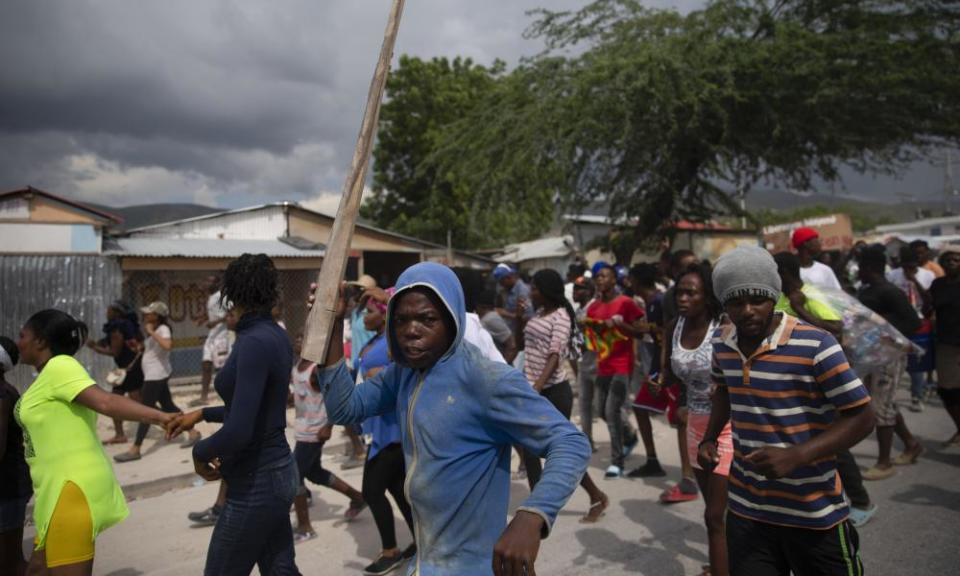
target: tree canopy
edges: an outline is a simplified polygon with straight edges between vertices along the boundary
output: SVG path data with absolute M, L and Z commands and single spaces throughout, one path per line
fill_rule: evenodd
M 547 50 L 506 74 L 498 75 L 472 106 L 431 138 L 432 150 L 422 155 L 419 171 L 443 175 L 477 210 L 528 205 L 553 197 L 572 208 L 596 201 L 608 202 L 613 217 L 638 222 L 638 236 L 655 236 L 664 221 L 683 218 L 697 220 L 739 211 L 730 193 L 763 181 L 805 190 L 816 180 L 835 180 L 843 164 L 864 171 L 894 173 L 939 146 L 960 144 L 960 35 L 960 9 L 956 2 L 928 0 L 713 0 L 703 9 L 686 14 L 646 8 L 637 0 L 597 0 L 574 12 L 537 11 L 527 36 L 543 40 Z
M 530 235 L 542 233 L 552 220 L 553 207 L 550 190 L 538 189 L 515 196 L 506 204 L 491 202 L 491 196 L 477 193 L 481 188 L 467 185 L 460 172 L 429 161 L 439 148 L 447 130 L 470 113 L 504 78 L 505 64 L 498 61 L 490 67 L 479 66 L 468 59 L 435 58 L 428 61 L 402 55 L 397 69 L 391 72 L 386 88 L 387 100 L 382 108 L 378 139 L 374 150 L 373 193 L 362 206 L 362 215 L 382 227 L 445 244 L 449 230 L 455 246 L 472 248 L 501 245 L 505 242 L 528 239 Z

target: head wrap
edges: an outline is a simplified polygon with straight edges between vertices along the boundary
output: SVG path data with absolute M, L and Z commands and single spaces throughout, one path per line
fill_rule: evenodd
M 386 314 L 388 307 L 389 299 L 394 295 L 396 291 L 395 287 L 391 287 L 384 290 L 388 297 L 388 302 L 380 302 L 376 300 L 368 295 L 367 306 L 372 305 L 376 309 L 382 314 Z

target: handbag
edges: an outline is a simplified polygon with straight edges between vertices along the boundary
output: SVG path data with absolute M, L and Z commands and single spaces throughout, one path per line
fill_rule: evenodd
M 111 370 L 107 373 L 105 380 L 110 386 L 115 388 L 123 385 L 127 376 L 129 370 L 140 358 L 142 354 L 142 350 L 136 354 L 136 355 L 132 361 L 128 364 L 126 368 L 122 368 L 118 367 Z

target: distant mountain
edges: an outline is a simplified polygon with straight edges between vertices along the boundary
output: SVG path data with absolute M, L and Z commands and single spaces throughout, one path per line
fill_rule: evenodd
M 765 211 L 788 214 L 795 211 L 818 206 L 846 213 L 854 218 L 854 226 L 865 230 L 881 224 L 908 222 L 923 218 L 945 216 L 944 201 L 906 201 L 888 202 L 864 196 L 769 190 L 755 190 L 746 196 L 746 207 L 750 212 Z M 953 206 L 955 211 L 959 206 Z
M 890 202 L 883 199 L 866 196 L 840 193 L 836 194 L 767 189 L 754 189 L 746 197 L 746 209 L 755 214 L 769 213 L 788 215 L 799 210 L 821 207 L 845 213 L 853 217 L 855 227 L 860 231 L 871 229 L 877 225 L 912 221 L 921 218 L 944 216 L 944 201 L 904 201 Z M 578 214 L 585 216 L 608 216 L 609 206 L 603 202 L 597 202 L 584 207 Z M 960 209 L 960 202 L 954 202 L 953 211 Z
M 200 205 L 183 203 L 164 204 L 149 204 L 119 207 L 106 206 L 91 204 L 90 205 L 123 218 L 123 224 L 118 227 L 122 230 L 127 230 L 206 215 L 222 211 L 224 209 Z

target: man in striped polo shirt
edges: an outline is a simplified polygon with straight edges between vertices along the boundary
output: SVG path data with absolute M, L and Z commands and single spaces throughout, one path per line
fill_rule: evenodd
M 731 417 L 735 454 L 729 480 L 728 550 L 731 574 L 756 576 L 797 574 L 854 575 L 862 572 L 856 531 L 847 520 L 849 511 L 837 471 L 835 454 L 860 442 L 873 428 L 874 416 L 866 389 L 850 367 L 836 339 L 828 333 L 774 309 L 782 288 L 775 261 L 769 253 L 758 247 L 741 247 L 719 258 L 713 274 L 714 288 L 733 324 L 720 328 L 713 337 L 715 390 L 710 424 L 698 454 L 700 465 L 709 470 L 719 462 L 716 439 Z

